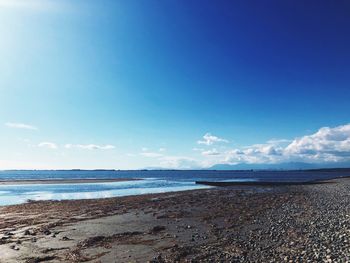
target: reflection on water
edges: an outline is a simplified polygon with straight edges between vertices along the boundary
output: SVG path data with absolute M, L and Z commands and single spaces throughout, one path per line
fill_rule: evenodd
M 7 205 L 24 203 L 28 200 L 55 200 L 78 199 L 84 199 L 103 198 L 154 193 L 159 193 L 175 191 L 190 190 L 195 189 L 208 188 L 207 186 L 197 185 L 193 182 L 184 182 L 163 180 L 147 179 L 146 180 L 117 182 L 99 183 L 69 184 L 38 184 L 16 185 L 0 185 L 0 205 Z

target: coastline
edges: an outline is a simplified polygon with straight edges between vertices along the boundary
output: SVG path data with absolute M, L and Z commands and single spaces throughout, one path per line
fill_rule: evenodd
M 15 185 L 36 184 L 74 184 L 93 183 L 99 183 L 116 182 L 133 181 L 142 180 L 144 179 L 136 178 L 124 178 L 104 179 L 94 179 L 85 178 L 83 179 L 29 179 L 9 180 L 0 180 L 0 185 Z
M 272 260 L 280 262 L 287 261 L 326 261 L 330 259 L 347 260 L 350 248 L 346 239 L 348 230 L 350 205 L 348 193 L 350 189 L 350 181 L 345 179 L 337 179 L 331 184 L 321 184 L 303 185 L 235 188 L 229 187 L 207 189 L 102 199 L 51 201 L 38 201 L 17 205 L 0 207 L 0 251 L 2 256 L 0 262 L 80 262 L 84 261 L 99 262 L 183 262 L 193 261 L 198 262 L 268 262 Z

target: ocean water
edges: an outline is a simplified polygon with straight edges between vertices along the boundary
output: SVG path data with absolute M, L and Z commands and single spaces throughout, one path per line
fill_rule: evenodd
M 350 171 L 108 171 L 104 170 L 88 171 L 72 170 L 74 171 L 0 171 L 0 180 L 47 179 L 99 179 L 122 178 L 139 178 L 144 180 L 118 182 L 96 183 L 72 184 L 26 184 L 0 185 L 0 206 L 7 205 L 24 203 L 28 200 L 54 200 L 77 199 L 105 198 L 109 197 L 178 191 L 207 188 L 209 186 L 199 185 L 195 184 L 195 181 L 252 181 L 309 181 L 321 179 L 326 179 L 350 175 Z

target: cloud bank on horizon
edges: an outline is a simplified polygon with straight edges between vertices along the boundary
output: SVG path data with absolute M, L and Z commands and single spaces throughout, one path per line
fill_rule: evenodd
M 202 140 L 195 142 L 203 148 L 192 148 L 193 156 L 184 155 L 177 155 L 168 153 L 168 149 L 161 147 L 157 150 L 153 151 L 146 147 L 142 147 L 140 152 L 132 154 L 124 153 L 132 158 L 145 158 L 152 161 L 152 168 L 187 169 L 196 169 L 209 168 L 218 164 L 227 164 L 231 165 L 242 164 L 276 164 L 290 162 L 300 162 L 321 164 L 338 163 L 350 162 L 350 123 L 335 127 L 323 127 L 314 133 L 295 138 L 293 140 L 283 139 L 272 139 L 264 143 L 241 147 L 233 147 L 229 145 L 229 140 L 207 133 L 203 136 Z M 87 150 L 109 150 L 113 153 L 116 147 L 111 144 L 100 145 L 94 144 L 60 144 L 53 142 L 46 141 L 36 144 L 37 148 L 52 150 L 70 150 L 74 149 Z M 29 129 L 30 130 L 35 129 L 35 126 L 25 124 L 11 123 L 4 124 L 9 128 Z M 18 169 L 13 161 L 9 163 Z M 6 161 L 0 160 L 0 165 Z M 28 143 L 28 139 L 22 141 Z M 95 166 L 100 167 L 97 162 Z
M 246 163 L 258 164 L 265 163 L 299 162 L 316 163 L 346 162 L 350 161 L 350 124 L 329 128 L 331 127 L 322 127 L 314 134 L 302 136 L 291 141 L 287 140 L 271 140 L 262 144 L 257 144 L 241 148 L 242 149 L 233 149 L 223 152 L 224 159 L 222 159 L 223 163 L 231 164 Z
M 276 164 L 290 162 L 296 162 L 315 163 L 319 164 L 326 163 L 335 163 L 346 162 L 350 162 L 350 123 L 332 128 L 328 127 L 323 127 L 313 134 L 296 138 L 292 140 L 284 139 L 273 139 L 261 144 L 256 144 L 239 148 L 221 147 L 222 151 L 218 151 L 216 147 L 207 149 L 199 148 L 193 148 L 193 151 L 198 151 L 206 158 L 202 160 L 189 157 L 164 156 L 163 154 L 146 152 L 144 156 L 156 158 L 160 161 L 160 167 L 167 168 L 192 169 L 205 168 L 209 168 L 217 164 L 227 164 L 234 165 L 243 163 L 246 164 Z M 197 141 L 198 144 L 203 144 L 207 146 L 211 146 L 222 143 L 227 143 L 228 140 L 206 133 L 203 137 L 203 141 Z

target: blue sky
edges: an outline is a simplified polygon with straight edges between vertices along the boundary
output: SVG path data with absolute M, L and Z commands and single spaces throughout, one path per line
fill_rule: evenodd
M 151 167 L 189 168 L 208 167 L 217 163 L 306 161 L 311 162 L 348 161 L 350 150 L 350 87 L 350 16 L 350 4 L 346 2 L 316 1 L 218 1 L 162 1 L 100 1 L 0 0 L 0 169 L 102 168 L 131 169 Z

